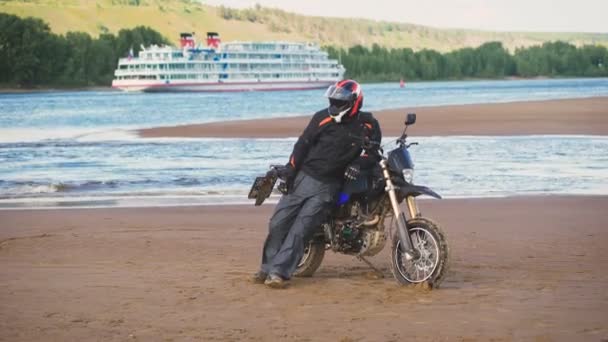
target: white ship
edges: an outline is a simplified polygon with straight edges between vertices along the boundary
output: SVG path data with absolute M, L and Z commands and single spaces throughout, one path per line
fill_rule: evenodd
M 342 79 L 345 71 L 344 67 L 335 60 L 328 59 L 328 54 L 320 49 L 316 44 L 285 42 L 232 42 L 221 44 L 218 34 L 210 31 L 207 35 L 207 47 L 196 46 L 193 34 L 181 34 L 181 48 L 153 45 L 149 47 L 142 47 L 138 57 L 131 56 L 119 59 L 112 87 L 128 91 L 165 92 L 208 91 L 212 92 L 225 91 L 293 90 L 324 88 Z

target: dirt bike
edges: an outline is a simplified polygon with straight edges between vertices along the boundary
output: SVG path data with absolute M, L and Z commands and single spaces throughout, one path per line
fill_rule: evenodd
M 355 256 L 381 274 L 366 258 L 378 254 L 385 246 L 388 237 L 391 241 L 391 270 L 394 277 L 402 285 L 426 283 L 432 288 L 438 287 L 445 277 L 449 262 L 449 250 L 445 235 L 439 225 L 428 218 L 421 216 L 415 197 L 426 195 L 439 199 L 442 197 L 430 188 L 413 183 L 414 164 L 409 151 L 410 147 L 419 143 L 407 143 L 407 128 L 416 122 L 416 114 L 408 114 L 402 135 L 396 140 L 397 147 L 384 156 L 383 148 L 368 141 L 362 144 L 368 153 L 373 153 L 379 162 L 375 167 L 360 172 L 357 176 L 346 180 L 339 195 L 336 205 L 328 219 L 307 243 L 304 254 L 293 276 L 303 277 L 312 276 L 322 263 L 326 250 Z M 265 177 L 257 177 L 248 196 L 259 205 L 270 195 L 278 176 L 271 172 Z M 279 188 L 284 187 L 284 183 L 280 183 Z M 407 208 L 406 212 L 402 209 L 402 205 Z M 385 223 L 390 217 L 390 224 Z

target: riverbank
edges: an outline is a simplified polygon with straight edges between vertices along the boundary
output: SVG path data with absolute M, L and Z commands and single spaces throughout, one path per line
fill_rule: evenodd
M 43 93 L 69 92 L 79 92 L 94 91 L 98 92 L 105 91 L 121 91 L 109 86 L 92 86 L 90 87 L 47 87 L 25 88 L 18 88 L 10 87 L 4 88 L 0 87 L 0 94 L 20 94 Z
M 374 112 L 381 125 L 384 136 L 395 136 L 401 134 L 406 113 L 413 112 L 417 113 L 417 122 L 410 132 L 418 136 L 479 135 L 518 135 L 541 134 L 575 134 L 604 135 L 608 134 L 608 97 L 593 97 L 590 98 L 521 102 L 423 107 L 418 107 L 384 110 Z M 136 132 L 144 138 L 161 137 L 243 137 L 260 138 L 271 137 L 276 138 L 298 136 L 310 120 L 310 116 L 297 117 L 217 122 L 212 123 L 143 129 Z
M 110 209 L 35 210 L 0 211 L 0 340 L 20 341 L 43 340 L 89 340 L 92 336 L 106 341 L 143 340 L 313 341 L 490 340 L 602 340 L 608 338 L 608 275 L 602 271 L 608 262 L 608 231 L 605 226 L 608 196 L 540 196 L 486 199 L 421 200 L 422 214 L 440 222 L 447 234 L 452 254 L 451 269 L 441 289 L 429 292 L 400 287 L 391 279 L 388 249 L 370 260 L 382 270 L 385 279 L 372 279 L 367 266 L 353 258 L 329 252 L 314 278 L 295 279 L 288 290 L 278 291 L 248 283 L 245 278 L 257 269 L 272 205 Z

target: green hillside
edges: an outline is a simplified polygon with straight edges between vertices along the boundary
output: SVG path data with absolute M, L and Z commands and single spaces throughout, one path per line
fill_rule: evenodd
M 346 47 L 356 45 L 371 46 L 375 43 L 388 48 L 399 48 L 408 47 L 414 50 L 431 49 L 444 52 L 466 47 L 475 47 L 489 41 L 499 41 L 512 52 L 517 47 L 524 47 L 559 40 L 579 46 L 585 44 L 596 44 L 608 46 L 608 34 L 570 33 L 493 32 L 452 29 L 438 29 L 417 25 L 366 20 L 302 16 L 279 10 L 259 7 L 243 10 L 208 6 L 194 0 L 0 0 L 0 12 L 24 17 L 33 16 L 48 22 L 53 32 L 61 34 L 71 31 L 82 31 L 97 37 L 100 33 L 116 33 L 121 29 L 142 25 L 151 27 L 176 43 L 179 32 L 197 32 L 202 38 L 207 31 L 218 31 L 224 41 L 239 40 L 269 40 L 314 41 L 321 44 Z

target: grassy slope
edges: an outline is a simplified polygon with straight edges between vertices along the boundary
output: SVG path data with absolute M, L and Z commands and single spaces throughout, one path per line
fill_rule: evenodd
M 224 41 L 237 40 L 271 40 L 314 41 L 324 44 L 351 46 L 355 44 L 370 45 L 374 43 L 389 47 L 409 47 L 415 50 L 427 48 L 443 51 L 448 51 L 464 47 L 473 47 L 488 41 L 502 41 L 504 45 L 510 48 L 539 44 L 545 41 L 564 40 L 578 45 L 592 43 L 608 46 L 608 34 L 558 33 L 491 32 L 455 29 L 436 29 L 417 25 L 372 21 L 372 20 L 307 17 L 270 9 L 262 9 L 255 12 L 259 19 L 255 22 L 244 20 L 225 20 L 218 15 L 219 8 L 199 4 L 194 1 L 182 0 L 141 0 L 142 5 L 138 6 L 123 5 L 129 0 L 0 0 L 0 12 L 9 13 L 24 17 L 29 16 L 38 17 L 48 22 L 55 33 L 64 33 L 70 31 L 81 31 L 96 35 L 105 30 L 115 33 L 122 28 L 129 28 L 140 25 L 150 26 L 176 42 L 180 32 L 197 32 L 202 39 L 206 31 L 218 31 Z

